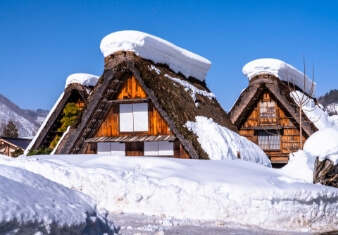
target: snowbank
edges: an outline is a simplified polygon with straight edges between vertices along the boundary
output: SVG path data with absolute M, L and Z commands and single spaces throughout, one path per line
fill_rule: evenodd
M 328 119 L 329 123 L 330 121 L 331 126 L 337 130 L 338 130 L 338 115 L 332 115 L 334 116 L 329 116 Z
M 335 166 L 338 162 L 338 130 L 331 128 L 325 128 L 316 132 L 307 139 L 304 145 L 304 150 L 301 150 L 295 153 L 291 153 L 289 161 L 287 165 L 280 169 L 280 171 L 289 176 L 295 178 L 311 183 L 313 182 L 313 178 L 314 166 L 316 158 L 318 157 L 320 161 L 327 159 L 331 160 Z
M 202 149 L 206 152 L 211 160 L 217 160 L 228 159 L 232 160 L 240 158 L 240 159 L 261 164 L 265 166 L 271 167 L 271 163 L 265 153 L 256 145 L 252 142 L 232 131 L 224 127 L 219 125 L 212 120 L 201 116 L 196 116 L 196 122 L 187 122 L 186 126 L 189 130 L 193 132 L 198 136 L 198 140 L 201 145 Z
M 309 183 L 313 183 L 313 175 L 315 159 L 311 154 L 301 150 L 298 151 L 290 154 L 288 163 L 284 167 L 279 170 L 284 173 L 290 177 L 299 179 Z
M 331 160 L 334 164 L 335 166 L 338 162 L 338 130 L 337 130 L 333 128 L 325 128 L 316 132 L 308 138 L 304 145 L 304 151 L 305 151 L 311 154 L 314 158 L 318 157 L 320 161 L 327 159 Z
M 318 105 L 315 105 L 315 103 L 313 99 L 309 98 L 301 92 L 299 91 L 293 91 L 289 93 L 291 94 L 290 95 L 298 106 L 299 106 L 301 102 L 303 106 L 302 109 L 305 114 L 310 120 L 319 130 L 324 128 L 333 127 L 328 119 L 328 117 L 327 113 L 322 110 Z
M 69 84 L 76 83 L 80 84 L 84 86 L 95 86 L 99 78 L 100 77 L 95 75 L 84 73 L 74 73 L 76 74 L 72 74 L 67 77 L 65 87 L 66 88 Z
M 319 185 L 308 184 L 303 181 L 292 178 L 274 169 L 265 167 L 249 162 L 238 160 L 210 161 L 177 159 L 169 158 L 147 158 L 143 157 L 131 158 L 115 156 L 85 155 L 60 155 L 50 156 L 46 155 L 35 158 L 20 157 L 16 159 L 9 158 L 1 163 L 29 170 L 68 187 L 82 192 L 89 196 L 97 202 L 99 206 L 112 212 L 141 213 L 148 215 L 163 215 L 183 219 L 214 220 L 221 220 L 276 230 L 299 231 L 330 231 L 338 229 L 338 189 Z
M 0 156 L 0 234 L 40 234 L 77 233 L 79 234 L 84 232 L 97 234 L 105 232 L 113 233 L 114 229 L 113 224 L 109 225 L 105 222 L 105 218 L 97 214 L 94 203 L 89 197 L 47 179 L 40 175 L 35 174 L 23 169 L 6 165 L 1 163 L 6 163 L 9 158 L 4 156 Z
M 312 81 L 306 76 L 301 72 L 292 66 L 282 61 L 277 59 L 267 58 L 259 59 L 250 62 L 245 65 L 242 70 L 243 74 L 248 77 L 249 80 L 255 76 L 259 74 L 269 73 L 279 78 L 280 80 L 287 81 L 297 86 L 308 94 L 314 97 L 316 88 L 316 83 L 313 83 L 314 87 L 312 89 Z
M 167 64 L 171 69 L 177 73 L 180 72 L 188 78 L 189 76 L 194 77 L 202 81 L 205 79 L 207 72 L 210 68 L 212 62 L 198 55 L 177 46 L 167 41 L 152 35 L 137 31 L 127 30 L 125 31 L 120 31 L 109 34 L 102 39 L 100 46 L 101 51 L 105 57 L 119 51 L 132 51 L 137 55 L 146 59 L 152 60 L 153 62 Z

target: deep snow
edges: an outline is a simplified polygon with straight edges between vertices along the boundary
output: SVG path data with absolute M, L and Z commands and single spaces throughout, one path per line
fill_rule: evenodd
M 316 87 L 316 83 L 312 81 L 305 75 L 297 69 L 281 60 L 269 58 L 264 58 L 260 59 L 257 59 L 250 62 L 245 65 L 242 69 L 243 74 L 250 80 L 256 75 L 266 73 L 271 74 L 277 77 L 281 80 L 292 83 L 297 86 L 308 94 L 313 97 L 315 96 Z
M 111 212 L 140 213 L 148 215 L 163 215 L 180 219 L 219 220 L 251 226 L 258 226 L 265 229 L 296 231 L 330 231 L 338 229 L 338 189 L 306 183 L 304 180 L 293 178 L 282 172 L 253 163 L 241 160 L 234 160 L 212 161 L 141 157 L 133 158 L 113 156 L 87 155 L 56 155 L 52 156 L 24 157 L 1 159 L 1 164 L 22 168 L 41 175 L 51 180 L 88 195 L 97 202 L 99 208 L 103 208 Z
M 202 148 L 208 155 L 211 160 L 222 160 L 226 159 L 233 160 L 239 158 L 246 161 L 254 162 L 271 168 L 271 162 L 263 151 L 255 144 L 247 139 L 232 131 L 216 123 L 211 119 L 201 116 L 197 116 L 195 122 L 188 121 L 185 126 L 191 131 L 198 136 L 198 140 Z
M 84 73 L 76 73 L 69 75 L 66 80 L 65 88 L 70 84 L 75 83 L 82 84 L 80 85 L 87 86 L 95 86 L 99 78 L 100 77 L 95 75 Z
M 107 232 L 112 233 L 115 231 L 114 224 L 106 222 L 106 218 L 97 212 L 95 202 L 88 197 L 81 193 L 77 192 L 62 185 L 49 180 L 40 175 L 12 166 L 7 166 L 2 163 L 12 159 L 6 156 L 0 155 L 0 234 L 43 234 L 72 233 L 80 233 L 78 234 Z
M 109 55 L 119 51 L 132 51 L 137 55 L 150 60 L 156 63 L 163 63 L 168 65 L 171 69 L 177 73 L 180 72 L 188 78 L 190 76 L 194 77 L 202 81 L 205 79 L 207 72 L 210 68 L 211 62 L 204 58 L 185 49 L 179 47 L 161 38 L 142 32 L 131 30 L 125 30 L 112 33 L 104 37 L 101 42 L 100 47 L 101 51 L 106 58 Z

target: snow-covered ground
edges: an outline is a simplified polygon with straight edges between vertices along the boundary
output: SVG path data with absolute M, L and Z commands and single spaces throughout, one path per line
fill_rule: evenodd
M 312 232 L 306 232 L 278 231 L 262 229 L 256 226 L 242 225 L 225 221 L 217 220 L 202 220 L 178 219 L 171 217 L 166 217 L 165 215 L 157 216 L 149 216 L 142 214 L 135 214 L 125 213 L 119 214 L 111 212 L 108 218 L 120 226 L 120 230 L 123 235 L 196 235 L 217 235 L 221 234 L 244 235 L 305 235 L 316 234 Z
M 42 176 L 23 169 L 11 166 L 6 166 L 6 164 L 0 164 L 0 234 L 47 234 L 70 233 L 86 234 L 93 233 L 98 234 L 100 231 L 113 233 L 116 230 L 113 223 L 107 223 L 106 218 L 97 212 L 95 202 L 87 196 L 81 193 L 77 192 L 62 185 L 49 180 Z M 1 155 L 0 162 L 11 160 L 11 158 Z
M 193 219 L 204 221 L 209 220 L 217 220 L 249 226 L 256 226 L 266 229 L 293 231 L 329 231 L 338 230 L 338 189 L 317 185 L 310 184 L 301 179 L 292 178 L 282 172 L 253 163 L 241 160 L 232 160 L 212 161 L 141 157 L 133 158 L 113 156 L 87 155 L 53 155 L 55 156 L 21 157 L 16 159 L 8 158 L 1 158 L 0 164 L 21 168 L 43 176 L 50 180 L 60 183 L 67 187 L 81 192 L 91 197 L 99 207 L 114 213 L 133 213 L 171 217 L 184 220 Z

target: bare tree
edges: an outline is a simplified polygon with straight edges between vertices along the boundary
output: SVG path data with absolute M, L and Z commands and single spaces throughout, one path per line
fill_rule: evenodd
M 307 105 L 311 101 L 315 91 L 314 73 L 314 69 L 313 67 L 312 74 L 311 85 L 309 90 L 307 92 L 307 85 L 308 79 L 306 75 L 306 66 L 304 58 L 303 61 L 303 65 L 304 69 L 303 76 L 303 87 L 296 88 L 298 87 L 293 83 L 290 80 L 286 69 L 287 82 L 290 92 L 290 94 L 299 108 L 298 115 L 299 115 L 300 135 L 300 149 L 303 149 L 303 120 L 302 118 L 304 114 L 303 115 L 303 110 Z M 306 110 L 310 112 L 314 110 L 315 109 L 311 110 Z M 300 88 L 303 91 L 299 91 Z

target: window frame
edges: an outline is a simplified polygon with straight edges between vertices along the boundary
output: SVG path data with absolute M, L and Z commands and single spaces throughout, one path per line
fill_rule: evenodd
M 281 149 L 281 134 L 276 130 L 258 130 L 257 133 L 257 145 L 262 149 L 266 151 L 280 151 Z
M 119 132 L 122 133 L 149 132 L 149 104 L 146 102 L 141 102 L 139 103 L 120 103 L 119 106 Z M 125 111 L 126 112 L 121 112 L 121 110 Z

